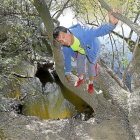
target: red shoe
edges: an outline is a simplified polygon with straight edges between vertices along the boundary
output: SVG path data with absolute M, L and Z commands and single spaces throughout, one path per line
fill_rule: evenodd
M 93 84 L 88 84 L 88 93 L 91 94 L 92 94 L 93 90 Z
M 84 80 L 84 76 L 82 80 L 79 78 L 78 81 L 75 82 L 75 87 L 78 87 Z

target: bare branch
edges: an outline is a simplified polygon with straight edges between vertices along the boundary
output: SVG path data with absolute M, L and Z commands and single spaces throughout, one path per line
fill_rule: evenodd
M 124 38 L 124 34 L 123 26 L 121 25 L 123 37 Z M 124 56 L 124 39 L 123 40 L 123 47 L 122 45 L 123 49 L 123 58 Z M 124 64 L 123 66 L 123 74 L 124 72 Z
M 40 15 L 39 14 L 27 13 L 22 12 L 22 13 L 15 12 L 11 12 L 9 15 L 11 14 L 12 16 L 12 14 L 21 15 L 33 16 L 40 17 Z M 8 14 L 7 13 L 7 15 L 8 15 Z
M 38 36 L 34 34 L 34 35 L 36 38 L 45 39 L 49 39 L 49 37 L 47 36 Z
M 16 76 L 20 78 L 33 78 L 33 77 L 22 75 L 18 74 L 14 72 L 11 73 L 11 74 Z
M 113 44 L 110 33 L 109 36 L 111 43 L 112 48 L 113 56 L 112 55 L 113 59 L 111 64 L 111 68 L 113 71 L 114 65 L 114 60 L 115 56 L 114 58 L 114 51 Z
M 57 10 L 52 16 L 53 19 L 54 17 L 57 13 L 61 11 L 62 10 Z M 68 5 L 70 6 L 66 6 L 65 9 L 66 9 L 73 6 L 74 5 Z
M 127 67 L 123 76 L 123 86 L 125 86 L 125 80 L 127 72 L 131 63 L 131 61 L 130 61 Z
M 136 21 L 137 21 L 140 14 L 140 12 L 139 10 L 135 18 L 134 23 L 136 23 Z M 130 39 L 132 36 L 133 31 L 132 28 L 128 38 Z
M 50 2 L 48 6 L 49 10 L 50 9 L 52 1 L 53 0 L 50 0 Z
M 105 68 L 107 73 L 121 86 L 124 90 L 129 91 L 129 90 L 126 85 L 123 85 L 123 83 L 121 79 L 119 77 L 113 70 L 108 67 L 102 59 L 98 59 L 100 60 L 98 61 L 101 66 Z
M 59 12 L 55 18 L 56 19 L 58 19 L 63 12 L 66 7 L 68 4 L 70 0 L 67 0 L 67 1 L 64 5 L 60 12 Z
M 139 35 L 140 35 L 140 26 L 139 26 L 135 24 L 129 19 L 121 14 L 117 13 L 113 13 L 114 16 L 120 20 L 128 25 L 133 31 Z M 103 8 L 105 8 L 108 12 L 112 11 L 112 8 L 103 0 L 98 0 Z

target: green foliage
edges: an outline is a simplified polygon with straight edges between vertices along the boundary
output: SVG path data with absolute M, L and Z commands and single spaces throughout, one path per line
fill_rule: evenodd
M 98 0 L 93 0 L 95 1 L 89 0 L 77 0 L 79 1 L 74 1 L 75 4 L 74 7 L 71 8 L 75 11 L 75 17 L 80 21 L 83 23 L 85 23 L 85 21 L 90 21 L 88 22 L 95 20 L 96 20 L 96 16 L 100 16 L 100 14 L 102 14 L 100 10 L 100 2 L 99 4 Z M 105 11 L 104 9 L 103 11 Z
M 37 42 L 39 45 L 38 41 L 37 36 L 41 34 L 39 30 L 39 26 L 41 22 L 40 17 L 36 16 L 37 14 L 38 16 L 38 13 L 34 6 L 32 5 L 33 1 L 22 0 L 22 4 L 20 0 L 2 0 L 0 3 L 0 8 L 5 12 L 4 14 L 0 14 L 0 18 L 3 18 L 2 23 L 0 26 L 0 64 L 1 64 L 0 68 L 0 72 L 11 72 L 11 68 L 18 65 L 23 58 L 27 58 L 24 56 L 30 51 L 39 49 L 40 45 L 37 46 L 37 49 L 32 47 L 33 42 Z M 88 24 L 86 23 L 100 25 L 108 21 L 108 13 L 104 8 L 103 10 L 98 0 L 71 0 L 69 4 L 66 6 L 74 5 L 70 8 L 75 12 L 75 17 L 80 20 L 83 24 Z M 130 19 L 134 19 L 136 15 L 140 9 L 138 4 L 138 0 L 135 1 L 131 0 L 128 1 L 124 0 L 104 0 L 113 8 L 118 7 L 121 11 L 122 9 L 122 14 L 126 14 Z M 123 56 L 121 48 L 122 48 L 122 45 L 119 39 L 117 40 L 116 38 L 116 41 L 119 45 L 118 49 L 113 52 L 115 52 L 114 54 L 115 58 L 119 65 L 126 67 L 128 64 L 127 60 L 127 56 Z M 51 4 L 50 11 L 53 13 L 58 11 L 63 8 L 63 6 L 66 1 L 67 0 L 60 0 L 58 1 L 52 1 L 52 6 Z M 110 59 L 111 56 L 113 56 L 113 53 L 104 46 L 109 45 L 110 41 L 107 37 L 106 42 L 106 43 L 102 45 L 103 50 L 107 52 L 110 55 L 106 55 L 106 59 Z M 32 15 L 30 14 L 35 15 L 35 16 L 30 16 Z
M 129 0 L 129 3 L 132 4 L 133 4 L 133 0 Z
M 124 66 L 122 67 L 127 67 L 129 62 L 128 59 L 127 55 L 125 54 L 121 59 L 121 64 Z
M 100 25 L 108 21 L 108 14 L 106 10 L 102 8 L 98 0 L 73 0 L 74 6 L 73 8 L 72 6 L 72 11 L 73 9 L 75 13 L 75 17 L 84 24 L 88 24 L 87 23 L 91 24 L 95 24 Z M 113 0 L 115 1 L 109 0 L 104 0 L 113 8 L 117 8 L 121 10 L 123 15 L 124 13 L 125 15 L 125 16 L 129 17 L 133 19 L 134 19 L 139 10 L 138 0 L 135 1 L 131 0 L 128 1 L 124 0 Z
M 1 3 L 0 8 L 2 8 L 4 12 L 5 10 L 5 15 L 2 15 L 0 12 L 0 16 L 3 20 L 2 19 L 2 24 L 0 24 L 0 63 L 0 72 L 4 73 L 8 73 L 10 72 L 12 67 L 18 66 L 18 65 L 25 57 L 26 59 L 25 54 L 31 50 L 33 50 L 32 47 L 32 41 L 38 41 L 37 37 L 36 36 L 40 34 L 41 34 L 39 30 L 38 25 L 40 25 L 41 22 L 40 17 L 36 16 L 30 16 L 30 14 L 34 15 L 38 15 L 38 14 L 34 6 L 32 5 L 31 5 L 30 1 L 23 0 L 21 5 L 21 1 L 19 0 L 4 0 L 0 2 Z
M 3 86 L 2 75 L 0 75 L 0 90 L 2 90 Z M 1 95 L 1 94 L 0 93 L 0 95 Z

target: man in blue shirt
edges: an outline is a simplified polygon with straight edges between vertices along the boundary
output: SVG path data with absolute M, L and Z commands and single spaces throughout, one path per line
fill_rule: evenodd
M 77 58 L 77 70 L 79 77 L 78 81 L 75 82 L 75 87 L 78 87 L 84 80 L 84 74 L 86 70 L 86 59 L 87 57 L 88 70 L 89 78 L 89 82 L 87 88 L 88 88 L 88 92 L 90 95 L 93 91 L 93 81 L 95 76 L 97 76 L 97 61 L 98 55 L 100 51 L 100 43 L 97 37 L 106 35 L 107 34 L 111 32 L 116 26 L 118 22 L 118 19 L 113 16 L 112 13 L 122 13 L 117 9 L 113 9 L 113 11 L 109 12 L 109 22 L 103 25 L 96 29 L 87 27 L 88 26 L 82 26 L 79 24 L 77 24 L 73 26 L 68 29 L 62 26 L 56 27 L 53 33 L 53 35 L 54 39 L 55 39 L 63 45 L 62 48 L 64 56 L 65 66 L 65 74 L 68 80 L 70 79 L 71 75 L 70 76 L 71 66 L 71 56 L 75 58 Z

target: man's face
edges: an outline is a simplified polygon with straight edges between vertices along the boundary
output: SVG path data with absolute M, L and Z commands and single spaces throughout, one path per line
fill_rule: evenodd
M 67 33 L 65 33 L 61 31 L 60 30 L 59 35 L 56 39 L 58 41 L 63 45 L 70 46 L 72 43 L 72 35 L 68 30 Z

